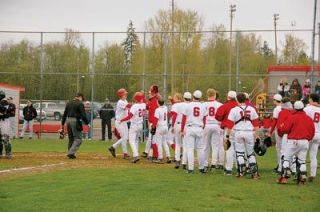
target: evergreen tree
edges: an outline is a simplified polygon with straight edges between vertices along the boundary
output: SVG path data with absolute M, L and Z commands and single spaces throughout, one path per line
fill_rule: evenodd
M 130 72 L 130 67 L 132 62 L 132 58 L 135 51 L 135 48 L 138 37 L 135 32 L 135 29 L 131 20 L 130 19 L 129 25 L 127 31 L 127 37 L 123 43 L 122 41 L 122 45 L 124 49 L 124 59 L 125 69 L 126 69 L 129 74 Z

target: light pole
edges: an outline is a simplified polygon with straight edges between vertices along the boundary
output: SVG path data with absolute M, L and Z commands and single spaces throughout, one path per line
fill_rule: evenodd
M 232 26 L 233 18 L 233 14 L 236 10 L 236 5 L 230 5 L 230 32 L 229 49 L 229 75 L 228 86 L 228 90 L 231 90 L 231 78 L 232 62 Z
M 273 15 L 274 25 L 274 31 L 275 35 L 274 33 L 275 39 L 275 64 L 278 64 L 278 58 L 277 54 L 278 56 L 277 51 L 278 51 L 277 46 L 277 29 L 276 31 L 277 27 L 276 29 L 277 25 L 277 20 L 279 20 L 279 14 L 275 14 Z
M 174 91 L 174 86 L 175 82 L 174 75 L 174 0 L 172 0 L 171 10 L 172 8 L 171 15 L 171 92 L 173 95 Z

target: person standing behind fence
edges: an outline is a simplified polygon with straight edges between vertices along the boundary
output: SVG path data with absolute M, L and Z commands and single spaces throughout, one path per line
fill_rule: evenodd
M 16 106 L 13 102 L 12 103 L 13 99 L 12 97 L 8 97 L 8 101 L 9 105 L 8 106 L 7 113 L 9 114 L 10 130 L 10 137 L 14 139 L 16 135 L 16 125 L 15 118 L 16 110 Z
M 64 113 L 62 117 L 62 123 L 61 121 L 62 126 L 61 130 L 63 133 L 65 123 L 67 123 L 68 137 L 69 141 L 68 146 L 68 152 L 67 157 L 71 159 L 75 159 L 76 157 L 75 155 L 80 146 L 82 142 L 82 133 L 83 129 L 81 120 L 87 125 L 88 125 L 90 129 L 90 125 L 85 113 L 84 106 L 82 102 L 84 98 L 83 94 L 79 93 L 77 93 L 72 101 L 69 101 L 66 106 L 65 109 Z
M 93 120 L 95 118 L 94 113 L 92 113 L 91 109 L 91 105 L 90 101 L 86 101 L 84 106 L 87 120 L 88 120 L 90 124 L 92 119 Z M 92 139 L 92 130 L 90 126 L 88 129 L 87 136 L 87 138 L 90 142 Z M 84 131 L 83 135 L 85 135 L 82 137 L 86 138 L 86 134 Z
M 29 100 L 27 100 L 27 107 L 26 105 L 23 109 L 23 114 L 24 120 L 22 132 L 21 131 L 20 139 L 23 139 L 25 132 L 28 126 L 29 130 L 29 139 L 32 139 L 33 135 L 33 126 L 34 120 L 37 116 L 37 112 L 35 108 L 33 106 L 31 101 Z
M 99 113 L 101 120 L 102 136 L 101 140 L 104 141 L 105 141 L 106 127 L 107 125 L 108 135 L 108 140 L 111 140 L 112 138 L 111 121 L 111 119 L 115 117 L 115 114 L 114 109 L 110 103 L 109 99 L 107 97 L 105 101 L 105 102 L 101 109 L 100 109 Z

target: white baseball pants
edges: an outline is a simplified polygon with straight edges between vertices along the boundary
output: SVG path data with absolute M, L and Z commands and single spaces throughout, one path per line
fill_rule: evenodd
M 225 154 L 223 146 L 223 134 L 221 129 L 219 125 L 217 124 L 207 124 L 203 132 L 204 148 L 204 166 L 207 167 L 209 166 L 209 162 L 210 146 L 212 150 L 212 159 L 211 164 L 214 165 L 223 165 L 224 163 L 224 154 Z
M 126 122 L 122 122 L 122 123 L 116 121 L 115 124 L 115 126 L 119 133 L 121 137 L 117 142 L 112 145 L 114 149 L 115 148 L 117 148 L 121 143 L 122 150 L 124 154 L 126 154 L 128 153 L 127 150 L 128 131 L 128 126 Z
M 199 165 L 199 169 L 204 169 L 204 158 L 203 154 L 204 144 L 202 137 L 203 139 L 203 131 L 202 127 L 188 127 L 187 125 L 185 132 L 184 142 L 186 142 L 187 152 L 188 170 L 194 170 L 194 151 L 196 148 L 197 152 L 198 159 Z
M 318 149 L 320 142 L 320 133 L 316 133 L 312 141 L 311 143 L 310 141 L 309 147 L 310 165 L 310 176 L 314 177 L 316 176 L 317 166 L 317 157 Z

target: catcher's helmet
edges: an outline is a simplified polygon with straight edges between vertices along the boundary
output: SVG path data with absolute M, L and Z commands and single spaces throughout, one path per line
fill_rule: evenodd
M 254 150 L 257 155 L 262 156 L 266 153 L 267 149 L 267 146 L 258 138 L 257 138 L 255 143 L 254 146 Z
M 272 142 L 271 137 L 266 137 L 263 142 L 266 146 L 267 147 L 268 147 L 272 146 Z
M 6 97 L 6 95 L 4 91 L 2 90 L 0 90 L 0 101 Z
M 144 98 L 144 94 L 141 92 L 136 92 L 134 95 L 133 99 L 137 102 L 142 102 Z
M 127 94 L 128 92 L 123 88 L 122 88 L 118 90 L 117 93 L 118 97 L 121 98 Z

